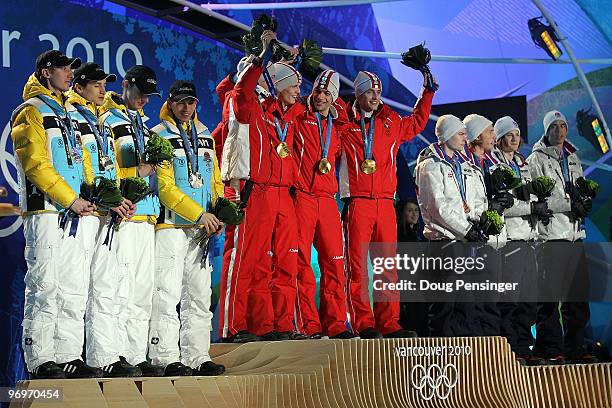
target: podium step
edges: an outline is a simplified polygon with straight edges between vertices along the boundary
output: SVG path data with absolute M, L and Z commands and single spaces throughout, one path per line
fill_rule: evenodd
M 612 408 L 612 364 L 523 367 L 517 363 L 505 339 L 498 337 L 481 338 L 445 338 L 358 340 L 315 340 L 213 345 L 211 351 L 214 361 L 227 367 L 225 375 L 218 377 L 185 377 L 79 380 L 49 380 L 23 381 L 18 386 L 24 389 L 60 387 L 64 393 L 61 401 L 12 402 L 11 407 L 206 407 L 222 408 L 245 407 L 261 408 L 376 407 L 388 408 L 405 407 L 526 407 L 572 407 Z

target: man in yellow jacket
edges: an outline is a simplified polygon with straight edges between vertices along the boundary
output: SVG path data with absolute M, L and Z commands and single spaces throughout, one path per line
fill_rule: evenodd
M 102 370 L 88 366 L 81 360 L 84 326 L 84 315 L 89 283 L 89 270 L 85 266 L 82 229 L 79 225 L 79 218 L 93 213 L 95 205 L 79 197 L 81 184 L 84 180 L 83 167 L 88 165 L 89 157 L 83 147 L 76 123 L 67 110 L 65 92 L 69 90 L 73 76 L 72 68 L 78 68 L 81 60 L 67 57 L 56 49 L 40 54 L 36 61 L 36 72 L 31 75 L 23 90 L 23 103 L 13 112 L 11 121 L 20 187 L 20 203 L 24 218 L 25 256 L 28 269 L 25 278 L 25 297 L 22 344 L 26 363 L 31 378 L 71 378 L 100 377 Z M 58 222 L 65 229 L 58 228 Z
M 214 147 L 214 142 L 207 127 L 199 122 L 195 113 L 198 101 L 194 84 L 186 81 L 176 81 L 172 86 L 167 100 L 162 107 L 160 114 L 161 123 L 151 130 L 170 141 L 174 148 L 175 157 L 169 166 L 157 167 L 159 199 L 162 205 L 162 210 L 156 227 L 155 280 L 149 338 L 149 357 L 152 363 L 165 366 L 165 376 L 190 375 L 219 375 L 225 371 L 224 366 L 213 363 L 209 354 L 212 313 L 210 309 L 212 268 L 206 247 L 200 247 L 195 238 L 202 233 L 211 235 L 221 231 L 223 224 L 212 214 L 208 212 L 223 193 L 223 187 Z M 176 309 L 176 304 L 180 304 L 180 321 Z
M 160 209 L 158 197 L 153 194 L 136 203 L 136 210 L 134 216 L 121 222 L 112 245 L 117 245 L 117 255 L 119 266 L 117 277 L 118 284 L 117 303 L 119 307 L 119 328 L 116 339 L 121 345 L 120 360 L 139 367 L 143 376 L 163 376 L 163 368 L 150 364 L 147 360 L 148 333 L 153 287 L 155 238 L 154 227 Z M 122 82 L 122 94 L 107 92 L 99 121 L 105 129 L 109 131 L 115 141 L 117 153 L 117 162 L 121 178 L 140 176 L 144 178 L 148 185 L 154 190 L 156 182 L 155 166 L 146 162 L 144 151 L 151 132 L 144 123 L 147 119 L 143 110 L 151 95 L 159 95 L 155 72 L 150 68 L 140 64 L 128 69 Z
M 85 319 L 86 339 L 86 360 L 89 365 L 102 368 L 106 377 L 128 377 L 141 375 L 141 370 L 120 359 L 121 350 L 114 334 L 123 328 L 118 327 L 119 308 L 116 301 L 118 264 L 117 259 L 117 243 L 113 243 L 111 229 L 115 219 L 109 212 L 98 210 L 94 215 L 83 217 L 81 222 L 84 229 L 83 237 L 86 256 L 86 264 L 90 272 L 89 294 Z M 106 84 L 116 81 L 116 75 L 105 73 L 100 66 L 94 63 L 84 63 L 74 73 L 75 77 L 72 89 L 67 93 L 70 113 L 77 121 L 84 149 L 89 153 L 91 160 L 90 166 L 85 166 L 85 182 L 89 185 L 96 183 L 96 178 L 102 177 L 119 183 L 120 179 L 116 164 L 115 143 L 110 133 L 99 124 L 99 108 L 104 102 Z M 130 201 L 124 198 L 122 204 L 112 209 L 116 216 L 128 219 L 134 214 L 135 207 Z

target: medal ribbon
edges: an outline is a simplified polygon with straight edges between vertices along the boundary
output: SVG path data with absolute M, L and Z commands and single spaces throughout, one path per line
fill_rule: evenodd
M 108 139 L 107 135 L 104 131 L 100 135 L 100 130 L 98 126 L 98 122 L 96 117 L 90 110 L 83 106 L 79 105 L 74 105 L 77 110 L 83 117 L 88 123 L 92 129 L 97 142 L 99 148 L 104 156 L 108 156 Z
M 315 115 L 316 116 L 322 152 L 322 157 L 327 158 L 329 150 L 331 138 L 331 134 L 333 125 L 333 120 L 332 115 L 328 113 L 327 123 L 326 139 L 324 143 L 321 118 L 321 114 L 317 111 Z
M 452 158 L 452 159 L 447 156 L 442 147 L 438 144 L 434 144 L 434 147 L 440 156 L 447 162 L 452 165 L 454 178 L 459 191 L 463 202 L 467 204 L 466 195 L 466 190 L 461 167 L 461 162 L 458 157 L 458 154 L 455 153 Z
M 373 114 L 370 121 L 370 126 L 368 131 L 366 134 L 365 126 L 365 122 L 364 118 L 360 118 L 360 123 L 362 138 L 364 145 L 364 156 L 366 160 L 371 160 L 372 158 L 373 143 L 374 139 L 375 119 L 375 114 Z
M 181 123 L 177 123 L 177 127 L 179 130 L 180 135 L 183 142 L 183 146 L 186 155 L 188 159 L 189 167 L 189 174 L 198 173 L 199 168 L 198 157 L 198 142 L 197 131 L 193 120 L 190 120 L 189 124 L 191 129 L 191 141 L 188 137 Z
M 286 139 L 288 128 L 289 123 L 285 123 L 284 127 L 282 129 L 280 123 L 277 118 L 274 118 L 275 122 L 275 126 L 277 134 L 282 144 L 283 143 L 284 143 Z
M 144 139 L 143 123 L 139 113 L 138 112 L 133 116 L 128 109 L 127 113 L 131 123 L 134 130 L 136 147 L 138 153 L 137 156 L 139 162 L 144 159 L 145 144 Z
M 39 95 L 39 97 L 54 113 L 58 117 L 60 126 L 62 133 L 67 140 L 69 146 L 65 146 L 67 157 L 71 166 L 72 159 L 76 159 L 80 157 L 76 148 L 77 144 L 75 130 L 74 132 L 73 124 L 67 111 L 62 107 L 51 97 L 44 95 Z

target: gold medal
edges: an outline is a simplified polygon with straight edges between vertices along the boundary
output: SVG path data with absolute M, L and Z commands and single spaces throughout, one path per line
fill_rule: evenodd
M 289 147 L 287 143 L 285 142 L 281 142 L 278 146 L 277 144 L 276 150 L 279 156 L 284 159 L 285 158 L 290 155 Z
M 318 169 L 320 173 L 325 174 L 329 173 L 331 169 L 331 164 L 328 160 L 327 158 L 322 158 L 319 162 Z
M 365 159 L 361 164 L 361 171 L 366 174 L 371 174 L 375 172 L 376 170 L 376 164 L 375 160 L 371 159 Z
M 464 200 L 463 204 L 463 208 L 465 213 L 468 214 L 471 210 L 468 204 Z

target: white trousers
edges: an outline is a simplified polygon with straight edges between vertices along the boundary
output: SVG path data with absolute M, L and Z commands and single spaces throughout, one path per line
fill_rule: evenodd
M 203 250 L 192 240 L 201 230 L 194 228 L 168 228 L 156 231 L 155 286 L 149 338 L 149 356 L 153 364 L 164 365 L 179 361 L 188 366 L 195 368 L 211 359 L 209 355 L 211 324 L 213 315 L 210 311 L 211 295 L 211 281 L 212 267 L 208 259 L 202 260 Z M 180 302 L 180 319 L 177 313 L 177 306 Z
M 114 236 L 113 245 L 117 247 L 118 275 L 117 305 L 119 309 L 119 328 L 117 332 L 112 334 L 120 346 L 120 354 L 131 364 L 136 365 L 146 360 L 148 341 L 149 323 L 150 319 L 154 277 L 154 263 L 155 237 L 154 226 L 146 222 L 122 222 Z
M 64 231 L 59 228 L 59 217 L 57 213 L 42 213 L 24 216 L 25 256 L 27 271 L 25 277 L 25 296 L 22 343 L 27 367 L 30 372 L 46 361 L 55 361 L 59 364 L 81 358 L 83 346 L 84 332 L 84 316 L 88 292 L 89 276 L 83 243 L 83 227 L 80 218 L 75 237 L 69 236 L 71 222 Z
M 84 232 L 85 250 L 90 271 L 89 293 L 85 319 L 86 356 L 87 364 L 96 367 L 102 367 L 118 361 L 121 350 L 116 334 L 121 328 L 119 318 L 120 309 L 117 300 L 119 278 L 117 256 L 117 242 L 113 239 L 109 245 L 104 245 L 111 219 L 110 216 L 99 217 L 95 216 L 87 216 L 82 219 Z

